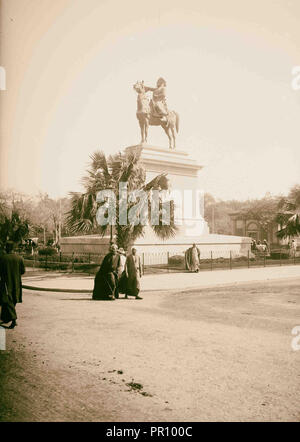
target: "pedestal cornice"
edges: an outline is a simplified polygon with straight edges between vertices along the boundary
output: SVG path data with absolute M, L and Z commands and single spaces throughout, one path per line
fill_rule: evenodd
M 196 177 L 203 166 L 198 164 L 196 160 L 191 157 L 187 152 L 180 150 L 174 150 L 153 146 L 142 144 L 144 145 L 136 145 L 127 147 L 126 150 L 131 152 L 137 150 L 141 150 L 141 160 L 148 172 L 167 172 L 171 174 L 185 176 L 192 176 Z

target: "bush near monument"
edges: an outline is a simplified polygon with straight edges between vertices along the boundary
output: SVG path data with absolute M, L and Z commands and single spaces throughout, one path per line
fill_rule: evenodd
M 41 256 L 46 256 L 44 255 L 51 256 L 57 255 L 57 253 L 58 253 L 56 249 L 52 247 L 44 247 L 46 248 L 42 248 L 38 250 L 38 254 Z

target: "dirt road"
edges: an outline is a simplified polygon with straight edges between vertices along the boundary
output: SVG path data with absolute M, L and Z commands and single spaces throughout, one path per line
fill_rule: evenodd
M 91 301 L 87 295 L 25 291 L 23 304 L 18 306 L 19 326 L 14 330 L 7 330 L 7 350 L 0 352 L 1 373 L 0 394 L 0 421 L 198 421 L 215 420 L 222 421 L 277 420 L 300 421 L 300 352 L 292 349 L 292 328 L 300 324 L 300 278 L 275 282 L 247 284 L 189 291 L 185 293 L 145 293 L 141 301 L 121 299 L 113 302 Z

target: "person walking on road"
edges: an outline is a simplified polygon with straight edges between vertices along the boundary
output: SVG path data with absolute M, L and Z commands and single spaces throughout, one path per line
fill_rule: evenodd
M 117 252 L 118 248 L 116 244 L 112 244 L 110 248 L 110 252 L 105 256 L 98 272 L 96 275 L 94 283 L 93 298 L 95 300 L 114 300 L 118 295 L 118 281 L 120 265 L 120 256 Z
M 185 253 L 185 261 L 186 269 L 191 271 L 192 272 L 199 272 L 200 264 L 200 251 L 196 245 L 195 242 L 192 247 L 188 249 Z
M 136 249 L 132 247 L 132 253 L 127 257 L 125 266 L 125 270 L 127 278 L 126 298 L 129 296 L 127 295 L 133 296 L 137 299 L 143 299 L 139 296 L 140 288 L 140 278 L 142 277 L 142 273 L 141 260 L 137 253 Z
M 0 294 L 1 316 L 1 323 L 5 324 L 11 322 L 10 326 L 7 328 L 13 329 L 17 324 L 16 304 L 22 302 L 22 284 L 21 277 L 25 272 L 24 260 L 18 255 L 13 253 L 14 246 L 13 242 L 7 242 L 6 247 L 6 254 L 0 257 Z

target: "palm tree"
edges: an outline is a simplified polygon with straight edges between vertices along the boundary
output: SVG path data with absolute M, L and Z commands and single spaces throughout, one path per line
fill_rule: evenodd
M 280 224 L 281 228 L 277 233 L 278 238 L 284 238 L 296 236 L 300 235 L 300 185 L 295 185 L 291 190 L 287 198 L 282 198 L 279 203 L 278 207 L 279 211 L 276 217 L 276 221 Z
M 113 190 L 116 198 L 116 220 L 114 228 L 115 234 L 115 239 L 118 246 L 122 247 L 126 250 L 136 239 L 144 234 L 144 225 L 140 224 L 128 223 L 125 225 L 120 224 L 120 196 L 118 191 L 120 182 L 127 182 L 127 193 L 142 189 L 149 197 L 154 189 L 163 190 L 168 190 L 168 182 L 166 178 L 166 174 L 160 174 L 146 184 L 146 173 L 140 161 L 140 152 L 119 153 L 107 158 L 103 152 L 97 151 L 91 157 L 91 162 L 86 176 L 81 180 L 85 190 L 84 193 L 71 193 L 71 208 L 67 215 L 67 228 L 71 234 L 76 234 L 81 233 L 85 234 L 98 232 L 103 237 L 111 228 L 111 240 L 112 238 L 112 229 L 109 224 L 103 225 L 98 225 L 96 219 L 96 214 L 99 207 L 105 203 L 97 203 L 96 198 L 98 192 L 109 189 Z M 162 222 L 163 216 L 166 207 L 160 198 L 158 205 L 159 221 L 158 225 L 151 225 L 158 238 L 165 239 L 175 236 L 177 230 L 174 220 L 174 206 L 173 201 L 170 202 L 171 214 L 170 224 L 165 226 Z M 127 214 L 135 203 L 127 201 Z M 147 203 L 150 205 L 149 198 Z

